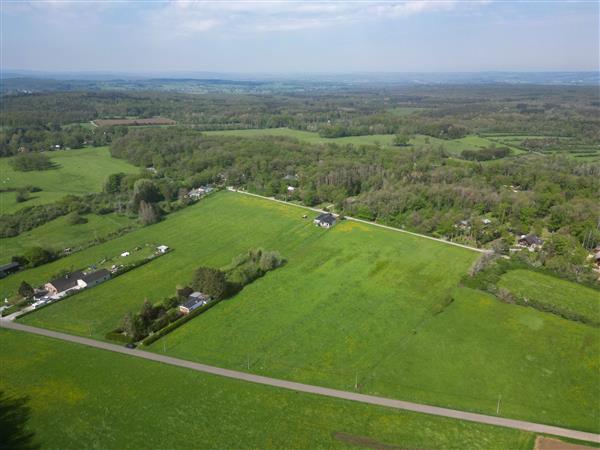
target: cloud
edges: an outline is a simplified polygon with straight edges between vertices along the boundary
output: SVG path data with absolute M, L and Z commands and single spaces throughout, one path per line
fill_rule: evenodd
M 309 1 L 257 0 L 207 1 L 177 0 L 163 5 L 147 14 L 147 20 L 154 25 L 163 24 L 162 28 L 170 28 L 176 35 L 199 33 L 218 28 L 231 32 L 269 32 L 294 31 L 357 24 L 367 22 L 398 19 L 404 17 L 431 12 L 449 11 L 460 5 L 472 5 L 479 2 L 460 2 L 456 0 L 414 0 L 384 1 Z

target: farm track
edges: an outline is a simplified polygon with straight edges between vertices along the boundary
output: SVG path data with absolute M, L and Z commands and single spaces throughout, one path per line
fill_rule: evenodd
M 283 380 L 202 364 L 136 349 L 129 349 L 123 346 L 39 328 L 18 324 L 3 318 L 0 322 L 0 327 L 25 332 L 65 341 L 161 363 L 219 376 L 311 394 L 318 395 L 420 413 L 521 430 L 530 432 L 547 434 L 585 441 L 600 443 L 600 434 L 581 431 L 524 421 L 480 414 L 374 396 Z
M 349 216 L 345 216 L 346 220 L 362 223 L 367 225 L 374 226 L 396 232 L 403 233 L 439 242 L 444 244 L 458 247 L 481 253 L 490 253 L 491 251 L 445 240 L 426 235 L 388 226 L 370 221 L 356 218 Z M 321 213 L 328 212 L 319 209 L 280 200 L 270 197 L 263 196 L 232 188 L 228 188 L 229 191 L 280 203 L 285 205 L 292 206 Z

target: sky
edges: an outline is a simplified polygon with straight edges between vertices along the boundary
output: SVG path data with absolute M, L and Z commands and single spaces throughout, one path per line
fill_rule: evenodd
M 166 73 L 203 71 L 249 73 L 461 72 L 497 71 L 599 71 L 599 1 L 513 1 L 507 0 L 459 1 L 455 0 L 371 1 L 285 1 L 37 1 L 33 2 L 0 0 L 1 25 L 0 60 L 2 70 L 77 71 L 97 71 L 131 73 Z

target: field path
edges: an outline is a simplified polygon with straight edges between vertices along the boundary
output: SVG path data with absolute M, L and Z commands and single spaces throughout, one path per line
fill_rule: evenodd
M 356 393 L 272 378 L 193 362 L 136 349 L 129 349 L 123 346 L 15 323 L 1 318 L 0 327 L 26 332 L 101 349 L 206 373 L 300 392 L 354 401 L 386 407 L 480 423 L 569 438 L 600 443 L 600 434 L 580 431 L 523 421 L 474 413 L 380 397 Z
M 382 228 L 393 231 L 407 234 L 439 242 L 445 244 L 463 248 L 480 253 L 490 253 L 490 250 L 478 248 L 453 242 L 442 239 L 397 228 L 380 224 L 370 221 L 356 218 L 349 216 L 343 216 L 348 220 Z M 326 211 L 320 209 L 297 204 L 280 200 L 270 197 L 263 196 L 236 189 L 232 187 L 227 187 L 229 191 L 238 193 L 263 199 L 280 203 L 288 206 L 292 206 L 321 213 L 325 213 Z

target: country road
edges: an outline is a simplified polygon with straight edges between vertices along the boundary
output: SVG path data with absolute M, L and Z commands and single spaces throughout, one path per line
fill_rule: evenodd
M 301 392 L 370 404 L 397 409 L 439 416 L 538 433 L 542 433 L 569 438 L 600 443 L 600 434 L 591 433 L 529 422 L 450 409 L 345 391 L 294 382 L 211 366 L 136 349 L 129 349 L 123 346 L 20 324 L 5 320 L 0 320 L 0 327 L 30 333 L 136 357 L 219 376 Z

